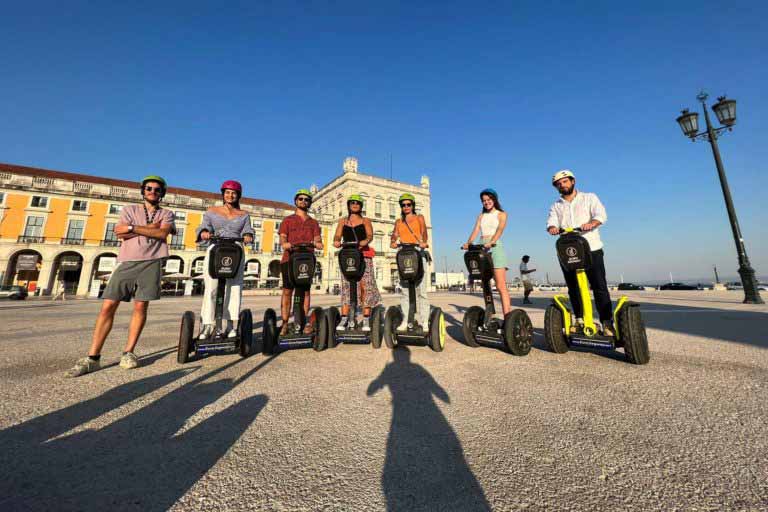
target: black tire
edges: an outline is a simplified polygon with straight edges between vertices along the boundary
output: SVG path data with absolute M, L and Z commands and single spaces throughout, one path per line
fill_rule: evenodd
M 182 317 L 177 353 L 177 362 L 180 364 L 184 364 L 190 360 L 190 352 L 194 351 L 194 339 L 195 316 L 193 312 L 189 311 L 185 311 Z
M 326 329 L 327 337 L 327 345 L 328 349 L 337 347 L 336 328 L 342 319 L 339 311 L 337 307 L 330 307 L 325 314 L 326 323 L 327 323 Z
M 263 353 L 269 355 L 274 354 L 277 343 L 277 337 L 278 335 L 276 325 L 276 312 L 272 309 L 267 309 L 265 312 L 262 328 L 262 337 Z
M 645 327 L 640 310 L 639 305 L 635 303 L 629 303 L 623 307 L 618 316 L 619 325 L 617 326 L 619 330 L 619 334 L 624 343 L 624 352 L 629 363 L 640 365 L 647 364 L 650 360 L 650 355 Z
M 403 315 L 399 306 L 392 306 L 387 309 L 384 320 L 383 338 L 385 343 L 388 348 L 393 349 L 397 346 L 397 336 L 396 332 L 403 320 Z
M 315 351 L 321 351 L 326 348 L 328 339 L 328 326 L 326 321 L 324 312 L 321 308 L 317 307 L 312 309 L 308 320 L 313 326 L 314 333 L 313 338 L 313 347 Z
M 370 337 L 372 348 L 377 349 L 381 347 L 384 332 L 383 325 L 384 310 L 383 306 L 380 305 L 373 308 L 371 312 L 370 323 L 371 330 L 370 333 Z
M 550 350 L 560 354 L 568 352 L 569 348 L 564 330 L 564 321 L 563 314 L 559 307 L 555 304 L 551 304 L 545 309 L 544 326 L 544 333 L 545 341 Z
M 462 330 L 465 343 L 471 347 L 478 347 L 479 345 L 476 340 L 475 334 L 478 328 L 484 321 L 484 317 L 485 313 L 484 309 L 478 306 L 471 306 L 465 314 L 462 325 Z
M 441 308 L 436 307 L 431 310 L 429 321 L 429 345 L 432 350 L 436 352 L 440 352 L 444 349 L 445 343 L 446 333 L 444 316 Z
M 246 358 L 250 356 L 254 352 L 253 343 L 253 323 L 251 309 L 245 309 L 240 312 L 238 324 L 239 346 L 239 353 L 241 357 Z
M 516 356 L 525 356 L 530 352 L 533 340 L 533 327 L 530 319 L 527 313 L 521 309 L 515 309 L 507 314 L 504 319 L 504 335 L 505 347 L 508 352 Z

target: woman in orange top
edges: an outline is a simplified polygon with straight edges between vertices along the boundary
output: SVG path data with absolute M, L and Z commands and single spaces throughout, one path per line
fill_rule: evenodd
M 397 220 L 391 237 L 391 247 L 396 249 L 398 241 L 404 244 L 415 244 L 425 250 L 428 246 L 428 234 L 424 216 L 415 212 L 415 198 L 412 194 L 404 193 L 398 198 L 401 209 L 401 218 Z M 416 309 L 419 324 L 426 330 L 428 327 L 430 307 L 427 295 L 427 281 L 426 276 L 416 288 L 416 294 L 417 298 Z M 407 313 L 409 305 L 408 289 L 401 286 L 401 310 Z

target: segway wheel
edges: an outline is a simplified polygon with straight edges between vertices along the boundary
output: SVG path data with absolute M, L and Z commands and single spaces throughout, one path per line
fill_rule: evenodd
M 520 309 L 515 309 L 507 314 L 504 319 L 504 333 L 505 347 L 508 352 L 516 356 L 526 356 L 530 351 L 532 346 L 533 336 L 533 327 L 530 318 L 524 310 Z
M 462 328 L 464 340 L 467 345 L 471 347 L 478 347 L 479 345 L 476 340 L 475 334 L 478 328 L 484 321 L 484 316 L 485 312 L 484 309 L 478 306 L 472 306 L 466 311 L 463 321 Z
M 194 343 L 193 339 L 194 335 L 195 319 L 194 313 L 190 311 L 185 311 L 182 317 L 177 354 L 177 363 L 184 364 L 190 360 L 190 352 L 194 351 Z
M 313 328 L 313 347 L 315 351 L 321 351 L 325 349 L 328 341 L 328 326 L 326 321 L 324 311 L 318 307 L 312 309 L 308 320 Z
M 337 344 L 336 333 L 336 328 L 339 324 L 341 320 L 341 315 L 337 307 L 330 307 L 325 315 L 326 322 L 327 344 L 328 348 L 335 348 Z
M 440 307 L 436 307 L 430 312 L 429 327 L 429 344 L 431 349 L 436 352 L 440 352 L 444 349 L 445 343 L 446 332 L 444 315 Z
M 624 341 L 624 350 L 627 359 L 630 363 L 640 365 L 647 364 L 650 360 L 650 355 L 645 327 L 638 304 L 634 303 L 629 303 L 624 306 L 618 316 L 619 325 L 618 326 L 620 338 Z
M 545 342 L 551 351 L 561 354 L 567 352 L 569 349 L 566 336 L 564 330 L 564 320 L 562 311 L 555 304 L 550 304 L 545 311 L 544 328 Z
M 383 338 L 386 345 L 389 349 L 394 349 L 397 344 L 397 336 L 396 332 L 403 319 L 403 315 L 399 306 L 392 306 L 387 309 L 384 319 L 384 327 Z
M 383 335 L 384 310 L 383 306 L 377 306 L 371 311 L 370 324 L 371 329 L 370 334 L 371 345 L 374 349 L 378 349 L 381 347 Z
M 272 309 L 268 309 L 265 311 L 262 329 L 262 337 L 263 353 L 269 355 L 274 354 L 277 343 L 277 338 L 278 334 L 276 324 L 276 312 Z
M 238 324 L 239 345 L 238 347 L 240 356 L 247 359 L 253 352 L 253 323 L 251 309 L 245 309 L 240 312 Z

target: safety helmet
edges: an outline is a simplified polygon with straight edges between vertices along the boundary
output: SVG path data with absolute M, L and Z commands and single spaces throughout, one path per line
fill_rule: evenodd
M 552 181 L 553 187 L 557 181 L 563 178 L 568 177 L 574 180 L 575 180 L 575 176 L 570 169 L 565 169 L 561 170 L 560 170 L 554 174 L 552 178 Z
M 143 196 L 143 189 L 147 182 L 155 182 L 159 183 L 162 189 L 161 194 L 161 198 L 165 196 L 166 191 L 167 187 L 166 181 L 161 177 L 157 175 L 148 175 L 143 178 L 141 184 L 142 194 Z
M 484 188 L 480 193 L 481 199 L 483 195 L 489 195 L 496 199 L 498 199 L 498 195 L 496 191 L 492 188 Z
M 351 194 L 347 199 L 347 204 L 348 204 L 352 201 L 356 201 L 360 203 L 362 206 L 364 203 L 364 201 L 361 195 L 357 194 Z
M 222 194 L 226 188 L 227 189 L 235 191 L 238 193 L 239 198 L 242 194 L 242 185 L 238 181 L 232 180 L 228 180 L 221 184 L 220 190 L 221 190 Z
M 414 207 L 416 203 L 415 198 L 412 194 L 408 193 L 404 193 L 399 197 L 398 202 L 400 204 L 405 200 L 409 200 L 413 203 Z
M 297 190 L 294 196 L 294 203 L 298 197 L 298 196 L 303 195 L 307 196 L 310 200 L 310 204 L 312 201 L 312 193 L 307 189 L 301 189 Z

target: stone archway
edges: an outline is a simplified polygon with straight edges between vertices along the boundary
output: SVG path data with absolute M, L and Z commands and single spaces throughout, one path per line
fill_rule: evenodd
M 77 295 L 80 278 L 83 267 L 84 257 L 79 253 L 75 251 L 64 251 L 56 256 L 54 260 L 49 284 L 47 288 L 53 294 L 64 293 L 67 295 Z
M 270 288 L 278 288 L 280 283 L 279 279 L 281 275 L 281 268 L 280 260 L 271 260 L 268 266 L 268 274 L 265 287 Z
M 40 275 L 40 271 L 43 261 L 42 255 L 37 251 L 30 249 L 23 249 L 13 254 L 9 259 L 7 269 L 5 273 L 3 285 L 9 285 L 18 284 L 26 287 L 29 293 L 33 293 L 39 287 L 38 282 Z
M 98 295 L 99 297 L 110 277 L 117 265 L 117 254 L 110 252 L 98 254 L 94 260 L 90 276 L 88 294 L 96 293 L 93 287 L 99 286 Z

